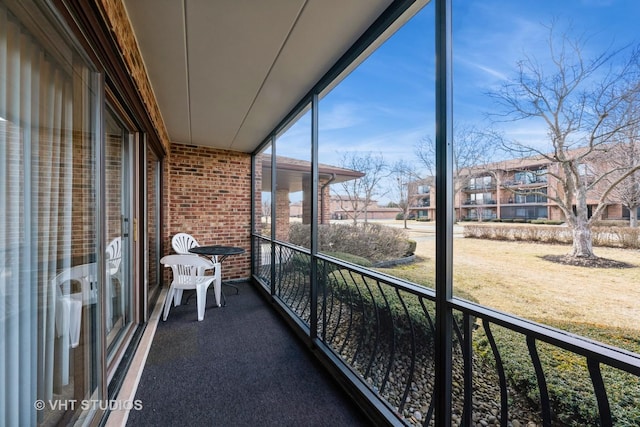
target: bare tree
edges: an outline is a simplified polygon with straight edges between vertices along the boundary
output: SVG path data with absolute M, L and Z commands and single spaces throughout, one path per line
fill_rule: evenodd
M 260 204 L 260 208 L 262 225 L 262 232 L 272 231 L 271 230 L 268 225 L 271 224 L 271 197 L 267 196 L 265 198 L 266 193 L 262 193 L 263 200 Z
M 483 130 L 471 125 L 457 123 L 454 128 L 453 138 L 454 194 L 454 200 L 461 189 L 469 184 L 469 180 L 486 172 L 479 165 L 488 164 L 492 159 L 496 151 L 498 138 L 493 130 Z M 436 176 L 435 165 L 435 143 L 430 136 L 426 136 L 416 144 L 415 152 L 420 162 L 424 165 L 431 176 Z M 459 206 L 457 212 L 459 218 L 461 210 Z
M 608 163 L 610 167 L 615 167 L 619 174 L 623 174 L 629 170 L 636 170 L 612 189 L 612 197 L 630 211 L 630 227 L 638 227 L 638 218 L 637 213 L 640 206 L 640 170 L 637 169 L 640 164 L 640 126 L 636 125 L 634 126 L 629 126 L 614 135 L 615 144 L 608 159 Z M 621 109 L 622 119 L 632 121 L 640 115 L 640 106 L 638 96 L 631 98 L 625 99 L 623 104 L 626 104 L 626 108 Z M 618 177 L 614 174 L 606 181 L 610 183 Z
M 266 223 L 270 223 L 271 211 L 271 202 L 270 198 L 267 198 L 262 201 L 261 206 L 261 213 L 263 218 Z
M 623 206 L 629 210 L 630 216 L 629 227 L 638 227 L 638 211 L 640 208 L 640 172 L 637 167 L 640 162 L 640 146 L 638 140 L 633 143 L 625 144 L 631 147 L 626 151 L 627 155 L 623 155 L 618 158 L 631 164 L 635 165 L 636 172 L 628 176 L 626 180 L 622 181 L 618 187 L 615 187 L 614 193 L 614 197 L 620 201 Z
M 384 191 L 380 183 L 388 174 L 387 170 L 388 166 L 381 154 L 373 154 L 370 152 L 347 152 L 343 154 L 340 164 L 342 167 L 358 171 L 364 173 L 362 177 L 357 179 L 346 181 L 341 183 L 342 195 L 336 193 L 339 197 L 341 207 L 352 220 L 355 225 L 362 214 L 364 217 L 364 222 L 366 225 L 368 219 L 367 211 L 369 206 L 373 201 L 375 196 L 380 196 L 384 195 Z
M 549 57 L 548 66 L 542 64 L 535 57 L 527 56 L 518 63 L 518 71 L 516 77 L 491 94 L 502 107 L 505 119 L 514 121 L 527 120 L 542 120 L 546 127 L 551 147 L 537 148 L 532 145 L 515 141 L 505 141 L 505 146 L 509 151 L 541 156 L 553 165 L 546 172 L 557 180 L 558 184 L 552 193 L 546 194 L 562 211 L 573 234 L 573 245 L 569 257 L 594 258 L 591 228 L 594 221 L 600 217 L 614 188 L 637 171 L 639 166 L 612 169 L 599 174 L 590 173 L 589 165 L 605 162 L 614 142 L 615 135 L 637 125 L 638 117 L 630 117 L 619 113 L 624 106 L 624 100 L 632 98 L 637 94 L 639 78 L 638 65 L 639 54 L 637 48 L 608 49 L 590 61 L 582 56 L 586 49 L 585 39 L 572 39 L 565 33 L 556 38 L 553 23 L 549 28 Z M 589 218 L 588 197 L 597 194 L 599 198 Z
M 404 228 L 407 229 L 407 221 L 409 214 L 409 210 L 416 196 L 410 193 L 410 184 L 420 179 L 417 170 L 415 166 L 403 160 L 399 160 L 391 166 L 390 180 L 392 188 L 391 193 L 395 200 L 394 204 L 401 209 L 404 222 Z

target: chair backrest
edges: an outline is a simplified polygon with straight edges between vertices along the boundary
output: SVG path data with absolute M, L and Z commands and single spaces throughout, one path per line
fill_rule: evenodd
M 211 262 L 208 260 L 197 255 L 191 254 L 187 255 L 179 254 L 165 256 L 159 261 L 164 265 L 172 268 L 173 274 L 173 281 L 179 283 L 184 284 L 195 283 L 195 277 L 199 276 L 203 276 L 206 269 L 211 268 Z
M 294 252 L 293 250 L 286 247 L 279 245 L 275 245 L 275 264 L 285 264 L 289 262 L 293 256 Z M 267 265 L 271 264 L 271 243 L 263 243 L 260 248 L 261 258 L 261 265 Z
M 189 234 L 185 233 L 178 233 L 172 237 L 172 246 L 174 251 L 178 254 L 190 254 L 188 250 L 191 248 L 200 246 L 194 237 Z
M 55 276 L 53 280 L 55 287 L 55 291 L 58 296 L 74 294 L 83 294 L 83 303 L 87 304 L 95 302 L 97 297 L 97 289 L 91 285 L 97 284 L 97 263 L 89 263 L 71 267 L 64 270 Z M 71 284 L 72 280 L 78 282 L 81 290 L 78 292 L 72 292 Z
M 110 275 L 115 275 L 119 270 L 122 258 L 121 237 L 119 236 L 112 240 L 109 244 L 106 249 L 107 261 L 107 265 L 108 271 Z

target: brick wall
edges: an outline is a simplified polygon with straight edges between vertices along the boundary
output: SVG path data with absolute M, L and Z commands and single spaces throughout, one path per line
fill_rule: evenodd
M 192 234 L 201 245 L 215 244 L 241 247 L 247 250 L 245 254 L 228 258 L 223 262 L 222 275 L 223 280 L 250 277 L 250 230 L 251 208 L 251 156 L 245 153 L 181 144 L 172 144 L 168 158 L 164 185 L 166 189 L 166 217 L 165 254 L 173 253 L 170 237 L 179 232 Z
M 616 205 L 610 205 L 605 209 L 602 220 L 603 219 L 607 219 L 618 220 L 623 219 L 623 206 L 619 204 L 614 204 Z
M 290 220 L 289 215 L 289 207 L 290 201 L 289 194 L 290 194 L 288 189 L 280 189 L 276 191 L 275 218 L 272 212 L 272 216 L 275 220 L 275 224 L 276 240 L 289 241 Z
M 59 201 L 58 210 L 60 214 L 59 220 L 63 220 L 61 216 L 66 215 L 65 208 L 71 208 L 71 233 L 73 237 L 71 243 L 71 254 L 74 259 L 73 264 L 85 263 L 89 261 L 90 254 L 94 254 L 96 249 L 97 230 L 96 215 L 96 188 L 95 175 L 96 163 L 94 141 L 90 136 L 82 132 L 74 132 L 72 148 L 63 142 L 59 150 L 72 150 L 72 164 L 66 163 L 60 172 L 62 181 L 62 176 L 71 174 L 71 191 L 69 191 L 68 184 L 62 185 L 59 189 L 61 198 L 64 202 Z M 52 179 L 52 176 L 42 175 L 39 181 Z M 46 214 L 46 210 L 39 209 L 39 215 Z M 61 151 L 60 159 L 65 158 Z
M 319 178 L 318 183 L 318 194 L 316 198 L 318 201 L 318 224 L 328 224 L 331 217 L 331 207 L 330 186 L 326 185 L 329 181 L 327 178 Z M 304 188 L 302 211 L 302 220 L 304 224 L 310 224 L 312 216 L 312 209 L 311 191 L 312 183 L 310 177 L 303 177 L 303 190 Z
M 118 133 L 114 133 L 106 132 L 105 139 L 105 148 L 104 152 L 105 162 L 105 197 L 106 209 L 105 213 L 106 225 L 106 237 L 105 244 L 109 244 L 114 238 L 122 235 L 122 231 L 121 217 L 123 201 L 122 186 L 123 163 L 122 148 L 122 132 Z

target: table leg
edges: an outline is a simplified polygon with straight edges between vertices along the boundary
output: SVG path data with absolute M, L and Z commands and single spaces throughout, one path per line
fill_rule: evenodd
M 221 279 L 221 265 L 220 261 L 215 263 L 214 277 L 215 277 L 213 282 L 214 288 L 214 292 L 216 303 L 219 307 L 221 306 L 220 302 L 221 298 L 221 292 L 222 294 L 221 287 L 222 284 Z M 226 304 L 226 297 L 224 303 Z
M 236 290 L 236 294 L 239 294 L 239 288 L 236 286 L 232 284 L 228 283 L 222 283 L 223 285 L 231 287 L 235 289 Z

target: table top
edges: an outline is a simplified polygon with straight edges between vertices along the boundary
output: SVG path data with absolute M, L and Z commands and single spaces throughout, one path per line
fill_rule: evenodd
M 202 255 L 217 256 L 224 256 L 240 254 L 244 253 L 246 251 L 240 247 L 225 246 L 219 245 L 213 245 L 211 246 L 199 246 L 189 249 L 189 252 L 196 254 Z

